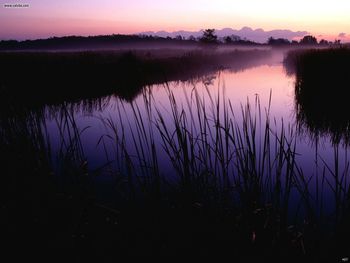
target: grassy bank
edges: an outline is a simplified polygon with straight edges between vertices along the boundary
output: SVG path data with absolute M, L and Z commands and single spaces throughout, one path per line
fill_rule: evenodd
M 350 88 L 350 48 L 336 48 L 338 49 L 308 50 L 290 52 L 285 59 L 285 64 L 288 72 L 296 74 L 295 95 L 297 119 L 304 124 L 312 131 L 317 134 L 329 134 L 333 137 L 334 143 L 344 139 L 348 143 L 349 141 L 350 113 L 348 105 L 349 100 L 347 95 Z
M 243 51 L 233 50 L 220 51 L 210 49 L 180 50 L 154 50 L 131 52 L 116 51 L 82 52 L 0 52 L 0 85 L 1 99 L 18 105 L 35 104 L 39 105 L 60 103 L 64 101 L 72 101 L 99 97 L 114 94 L 127 100 L 132 100 L 145 86 L 170 81 L 183 81 L 203 76 L 221 69 L 243 70 L 249 66 L 262 64 L 264 59 L 271 55 L 269 51 L 263 50 L 247 50 Z

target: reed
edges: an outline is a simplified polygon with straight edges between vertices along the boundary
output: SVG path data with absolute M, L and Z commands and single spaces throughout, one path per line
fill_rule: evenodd
M 246 252 L 254 251 L 259 255 L 267 254 L 271 256 L 295 255 L 316 258 L 319 249 L 330 245 L 330 255 L 339 251 L 332 243 L 342 246 L 348 226 L 349 161 L 339 155 L 339 145 L 334 145 L 334 164 L 323 159 L 316 150 L 315 157 L 317 161 L 316 168 L 320 172 L 317 178 L 304 172 L 299 165 L 298 135 L 296 126 L 288 126 L 281 120 L 274 119 L 270 113 L 272 93 L 267 108 L 261 108 L 259 97 L 240 105 L 235 105 L 225 98 L 225 89 L 218 89 L 218 93 L 213 93 L 208 89 L 202 95 L 195 88 L 189 93 L 185 92 L 185 102 L 180 102 L 170 89 L 166 87 L 168 102 L 157 103 L 149 89 L 143 91 L 141 102 L 128 104 L 121 99 L 117 102 L 116 114 L 107 118 L 99 117 L 107 132 L 95 143 L 104 149 L 107 164 L 93 172 L 85 155 L 82 136 L 89 127 L 79 127 L 74 114 L 75 108 L 63 104 L 57 114 L 47 112 L 55 122 L 59 132 L 59 146 L 57 152 L 52 152 L 43 116 L 27 115 L 23 119 L 2 118 L 0 128 L 1 135 L 0 144 L 7 151 L 17 149 L 14 156 L 9 156 L 9 164 L 13 164 L 17 155 L 21 155 L 20 147 L 26 144 L 35 145 L 23 156 L 30 156 L 28 171 L 35 172 L 39 164 L 44 176 L 54 173 L 59 192 L 72 197 L 74 201 L 67 201 L 63 206 L 75 216 L 64 226 L 77 231 L 87 228 L 90 234 L 101 227 L 108 229 L 98 240 L 91 237 L 90 241 L 99 248 L 114 241 L 132 254 L 131 244 L 140 240 L 135 246 L 146 254 L 156 250 L 161 254 L 171 253 L 171 246 L 182 249 L 191 244 L 205 254 L 223 249 L 231 254 L 233 243 L 235 255 L 241 256 Z M 102 174 L 107 171 L 115 178 L 115 191 L 125 191 L 116 202 L 119 206 L 107 208 L 98 203 L 94 197 L 94 174 Z M 108 212 L 121 222 L 121 227 L 115 228 L 96 220 Z M 51 194 L 58 190 L 51 188 L 48 206 L 54 204 L 53 211 L 63 205 Z M 324 210 L 322 205 L 329 204 L 331 199 L 334 203 L 334 214 Z M 57 219 L 49 218 L 50 229 L 54 228 Z M 324 196 L 326 190 L 331 189 L 334 199 Z M 311 186 L 312 180 L 317 180 L 315 194 Z M 167 248 L 161 246 L 167 234 L 171 238 L 165 241 Z M 88 214 L 90 227 L 83 226 Z M 62 221 L 67 214 L 57 217 Z M 68 241 L 66 236 L 59 241 Z M 44 189 L 48 189 L 45 184 L 41 184 Z
M 184 195 L 184 199 L 196 202 L 219 205 L 234 203 L 243 209 L 253 210 L 271 203 L 276 211 L 283 212 L 286 225 L 288 219 L 290 192 L 296 190 L 300 195 L 300 202 L 308 208 L 308 183 L 296 161 L 297 150 L 295 130 L 291 127 L 285 127 L 283 123 L 270 123 L 271 119 L 269 109 L 261 109 L 258 97 L 253 105 L 248 101 L 246 105 L 241 105 L 241 112 L 239 117 L 234 110 L 234 106 L 219 93 L 214 96 L 208 91 L 207 97 L 211 99 L 206 100 L 194 89 L 191 93 L 186 95 L 186 105 L 179 105 L 173 93 L 168 89 L 168 95 L 170 110 L 167 114 L 153 100 L 152 94 L 143 92 L 143 104 L 144 108 L 136 104 L 131 105 L 132 112 L 126 110 L 124 103 L 120 101 L 118 105 L 119 118 L 110 117 L 102 120 L 107 129 L 106 135 L 102 136 L 100 141 L 107 138 L 115 145 L 116 159 L 120 171 L 127 171 L 123 165 L 128 164 L 134 180 L 142 180 L 143 189 L 148 188 L 148 191 L 166 194 L 168 184 L 175 186 Z M 141 110 L 147 111 L 147 119 L 142 119 Z M 168 167 L 168 174 L 163 173 L 164 167 Z M 121 115 L 127 116 L 127 125 Z M 128 134 L 132 139 L 127 140 Z

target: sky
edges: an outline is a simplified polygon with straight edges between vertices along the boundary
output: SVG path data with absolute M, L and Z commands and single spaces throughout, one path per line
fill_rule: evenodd
M 267 30 L 280 29 L 289 29 L 295 31 L 308 31 L 319 39 L 324 38 L 329 40 L 340 39 L 344 42 L 350 41 L 350 0 L 242 0 L 113 0 L 57 0 L 53 1 L 43 0 L 0 0 L 0 39 L 25 39 L 44 38 L 53 36 L 72 35 L 93 35 L 118 33 L 125 34 L 139 33 L 145 31 L 157 31 L 164 30 L 168 31 L 187 30 L 195 31 L 206 28 L 214 28 L 219 29 L 229 27 L 239 29 L 245 26 Z M 24 8 L 4 7 L 14 3 L 29 5 Z

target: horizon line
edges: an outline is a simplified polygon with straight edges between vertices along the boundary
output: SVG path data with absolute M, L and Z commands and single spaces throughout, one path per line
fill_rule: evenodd
M 22 37 L 1 37 L 0 41 L 8 41 L 12 40 L 19 41 L 40 40 L 53 38 L 66 37 L 95 37 L 99 36 L 122 35 L 126 35 L 135 36 L 145 34 L 155 35 L 161 33 L 172 34 L 177 33 L 181 34 L 182 33 L 199 33 L 203 31 L 208 28 L 203 28 L 196 30 L 190 30 L 180 29 L 171 31 L 165 30 L 159 30 L 139 31 L 127 33 L 121 33 L 117 32 L 109 33 L 81 33 L 48 35 L 44 36 Z M 283 28 L 279 28 L 268 30 L 263 29 L 265 28 L 253 28 L 248 26 L 244 26 L 239 29 L 234 28 L 230 27 L 224 27 L 220 28 L 208 27 L 216 31 L 229 30 L 237 31 L 248 30 L 254 33 L 261 32 L 262 34 L 277 31 L 286 31 L 295 34 L 312 35 L 319 39 L 323 39 L 330 40 L 331 38 L 335 40 L 342 39 L 350 42 L 350 35 L 342 33 L 327 35 L 314 34 L 308 31 L 304 30 L 298 30 L 294 31 L 290 29 Z M 284 36 L 287 39 L 300 38 L 303 36 L 294 37 L 288 36 Z M 345 36 L 341 37 L 339 36 L 345 34 Z M 257 41 L 247 38 L 248 40 Z M 245 38 L 245 36 L 241 36 L 239 37 Z M 257 43 L 262 43 L 261 41 Z

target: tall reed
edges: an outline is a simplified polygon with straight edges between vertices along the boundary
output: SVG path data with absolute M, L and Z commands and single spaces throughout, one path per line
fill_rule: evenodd
M 169 185 L 175 186 L 190 200 L 209 203 L 224 204 L 234 203 L 243 208 L 252 209 L 271 203 L 278 211 L 283 208 L 284 218 L 287 219 L 289 201 L 291 191 L 297 191 L 300 195 L 300 202 L 305 204 L 308 200 L 308 183 L 296 161 L 297 150 L 295 129 L 276 120 L 272 124 L 270 113 L 271 95 L 269 105 L 265 110 L 261 108 L 258 96 L 252 105 L 248 100 L 245 105 L 241 105 L 239 115 L 235 110 L 235 106 L 220 91 L 215 95 L 207 89 L 206 94 L 201 94 L 194 88 L 190 94 L 185 94 L 186 102 L 180 104 L 168 87 L 167 92 L 169 106 L 166 110 L 155 101 L 152 93 L 146 90 L 143 94 L 143 104 L 131 103 L 131 110 L 126 109 L 127 105 L 123 101 L 118 102 L 117 118 L 112 116 L 102 120 L 107 130 L 102 140 L 109 139 L 115 145 L 115 159 L 119 170 L 127 172 L 129 180 L 142 181 L 142 189 L 154 193 L 155 188 L 158 195 L 165 191 Z

